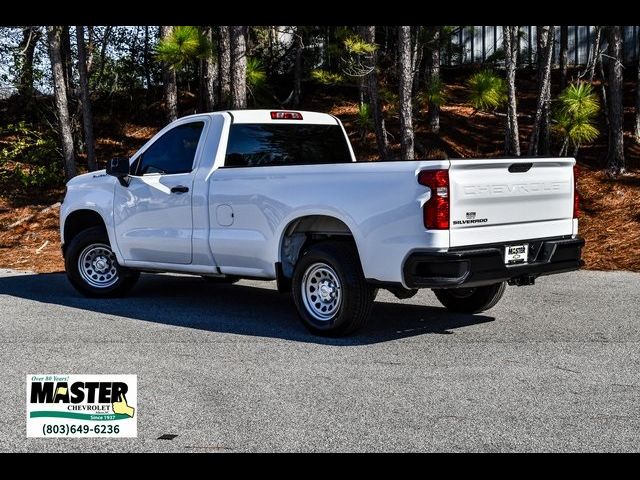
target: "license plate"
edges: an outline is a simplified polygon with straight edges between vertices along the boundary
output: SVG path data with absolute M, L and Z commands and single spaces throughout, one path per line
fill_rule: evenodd
M 526 263 L 528 256 L 528 244 L 518 245 L 507 246 L 505 250 L 505 264 L 509 265 L 513 264 Z

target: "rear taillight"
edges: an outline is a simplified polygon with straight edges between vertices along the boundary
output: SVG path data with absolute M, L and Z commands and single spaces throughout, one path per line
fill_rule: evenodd
M 580 214 L 580 207 L 579 209 L 580 198 L 578 190 L 578 184 L 579 170 L 577 164 L 573 168 L 574 187 L 573 208 L 573 218 L 575 219 L 579 218 Z
M 422 185 L 429 187 L 431 191 L 431 196 L 424 206 L 423 212 L 425 228 L 443 230 L 449 229 L 449 214 L 450 210 L 449 203 L 449 177 L 448 170 L 442 169 L 440 170 L 429 170 L 421 171 L 418 176 L 418 182 Z
M 271 111 L 270 114 L 272 120 L 303 120 L 302 114 L 298 112 L 282 111 Z

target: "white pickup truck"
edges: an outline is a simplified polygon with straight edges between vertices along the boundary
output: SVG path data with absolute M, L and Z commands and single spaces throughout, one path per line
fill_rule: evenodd
M 69 181 L 61 212 L 60 227 L 67 274 L 72 285 L 84 295 L 106 297 L 125 294 L 135 283 L 141 272 L 176 272 L 199 275 L 213 282 L 232 283 L 241 278 L 276 280 L 280 292 L 291 292 L 302 322 L 314 333 L 333 336 L 349 334 L 366 323 L 378 288 L 386 288 L 400 298 L 411 298 L 419 288 L 432 288 L 442 305 L 454 311 L 473 313 L 491 308 L 501 298 L 506 285 L 531 285 L 538 276 L 579 269 L 584 242 L 578 235 L 578 202 L 572 158 L 524 158 L 357 162 L 342 123 L 332 115 L 310 112 L 247 110 L 209 113 L 184 117 L 163 128 L 130 159 L 112 158 L 105 171 L 84 174 Z

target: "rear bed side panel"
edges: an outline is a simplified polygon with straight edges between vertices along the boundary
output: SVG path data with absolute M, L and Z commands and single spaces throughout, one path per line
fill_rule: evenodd
M 211 176 L 210 197 L 210 211 L 213 216 L 219 205 L 230 205 L 233 209 L 233 224 L 228 226 L 219 225 L 215 217 L 211 218 L 211 247 L 222 272 L 230 268 L 239 268 L 256 276 L 271 278 L 275 277 L 274 264 L 280 260 L 280 244 L 287 226 L 296 219 L 306 215 L 328 215 L 343 221 L 351 230 L 355 239 L 366 278 L 389 282 L 402 282 L 402 265 L 407 253 L 417 248 L 436 249 L 448 249 L 449 238 L 448 231 L 426 232 L 423 224 L 422 207 L 429 197 L 428 191 L 416 181 L 417 171 L 426 168 L 448 168 L 449 161 L 411 162 L 402 161 L 300 166 L 287 166 L 219 169 Z
M 450 246 L 455 247 L 540 238 L 547 238 L 573 235 L 575 231 L 573 217 L 573 166 L 576 162 L 570 158 L 552 159 L 452 160 L 450 169 L 451 213 Z

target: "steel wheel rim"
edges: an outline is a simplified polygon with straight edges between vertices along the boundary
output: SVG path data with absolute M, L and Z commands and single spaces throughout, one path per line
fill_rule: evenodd
M 97 288 L 107 288 L 115 284 L 119 278 L 117 267 L 117 262 L 114 254 L 109 246 L 105 244 L 91 244 L 83 250 L 78 259 L 78 269 L 81 276 L 86 283 L 91 286 Z
M 308 267 L 303 277 L 301 288 L 302 298 L 306 309 L 313 318 L 321 322 L 328 322 L 333 318 L 340 308 L 342 301 L 342 292 L 341 283 L 338 276 L 333 268 L 325 263 L 315 263 Z

